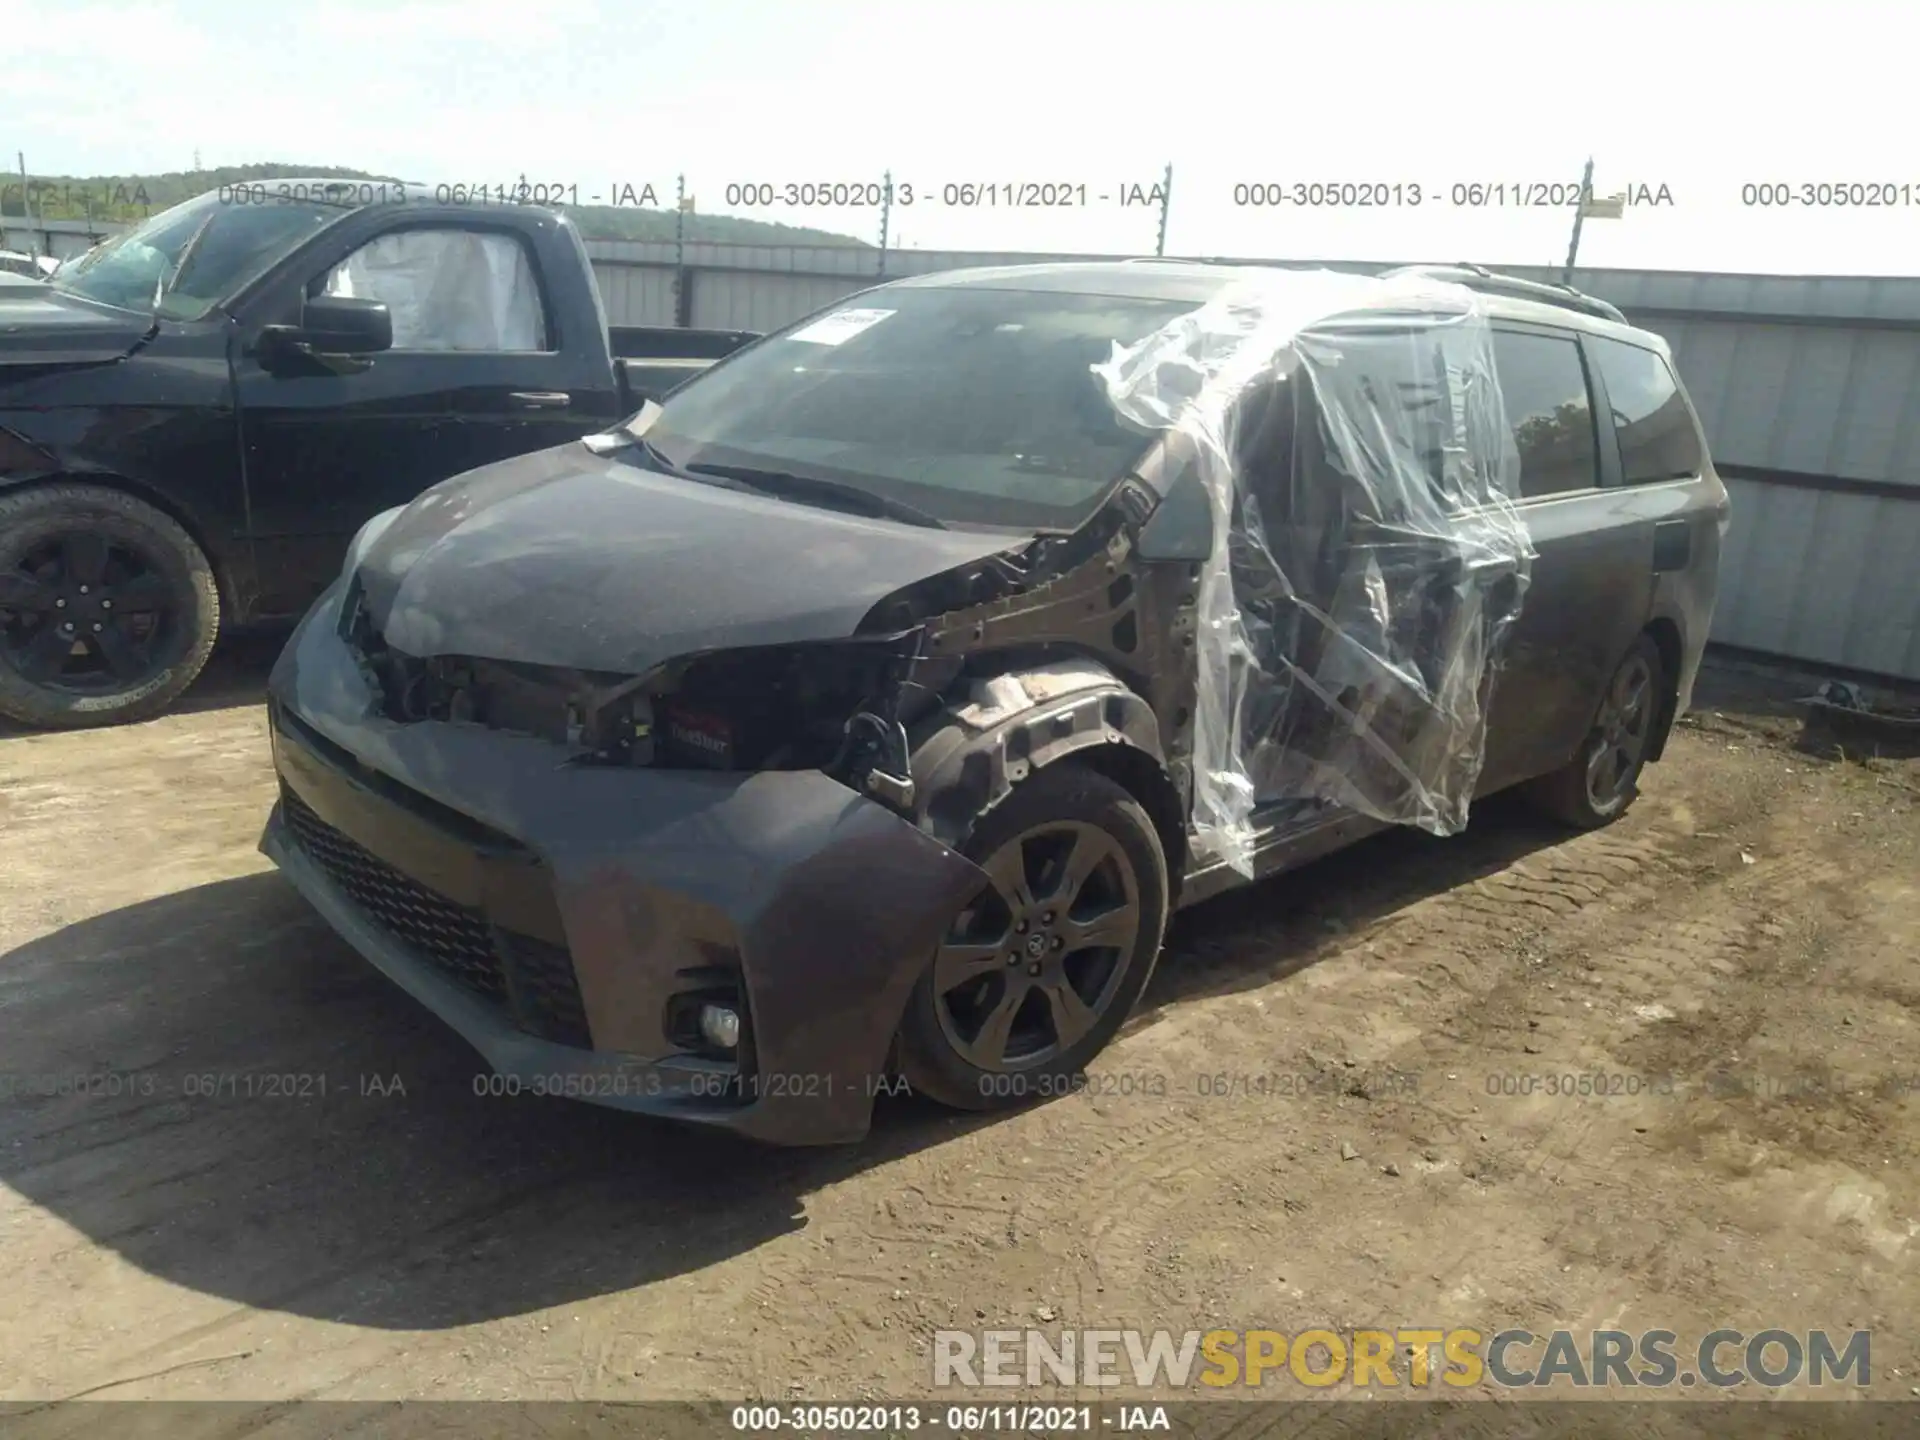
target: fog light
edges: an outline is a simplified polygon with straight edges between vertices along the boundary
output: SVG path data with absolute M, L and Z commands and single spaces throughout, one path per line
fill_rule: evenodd
M 718 1048 L 730 1050 L 737 1046 L 740 1038 L 740 1018 L 737 1012 L 724 1006 L 703 1003 L 697 1019 L 702 1037 Z

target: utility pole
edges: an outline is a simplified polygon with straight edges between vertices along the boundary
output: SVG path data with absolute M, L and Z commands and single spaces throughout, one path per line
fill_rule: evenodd
M 676 269 L 684 264 L 684 241 L 685 217 L 687 212 L 685 176 L 683 172 L 677 177 L 675 242 L 676 246 Z
M 1169 213 L 1173 171 L 1171 161 L 1165 169 L 1162 185 L 1162 193 L 1155 255 L 1164 258 Z
M 685 224 L 688 210 L 685 175 L 681 173 L 677 177 L 675 241 L 676 252 L 674 289 L 675 301 L 675 324 L 683 328 L 689 325 L 691 307 L 687 273 L 684 260 Z
M 1580 192 L 1577 200 L 1571 238 L 1564 269 L 1562 283 L 1568 286 L 1572 285 L 1579 242 L 1581 237 L 1582 225 L 1592 199 L 1593 159 L 1590 155 L 1585 166 Z
M 30 257 L 37 262 L 39 254 L 39 226 L 32 200 L 30 184 L 23 151 L 17 153 L 17 157 L 22 187 L 22 203 L 23 215 L 28 225 L 29 242 L 28 249 Z
M 884 278 L 886 274 L 887 256 L 889 240 L 890 213 L 892 197 L 891 173 L 889 168 L 883 175 L 883 189 L 879 239 L 878 278 Z

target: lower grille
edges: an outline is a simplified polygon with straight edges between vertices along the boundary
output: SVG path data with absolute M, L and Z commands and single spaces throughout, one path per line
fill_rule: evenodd
M 334 884 L 391 935 L 435 964 L 443 972 L 483 999 L 504 1004 L 507 995 L 504 972 L 487 923 L 480 913 L 454 904 L 408 878 L 324 821 L 289 790 L 284 799 L 286 819 L 298 843 Z
M 524 1029 L 558 1043 L 591 1049 L 590 1033 L 569 950 L 564 947 L 502 930 L 496 930 L 511 986 L 514 1003 Z
M 411 879 L 323 820 L 292 791 L 282 787 L 283 812 L 292 837 L 328 880 L 383 930 L 474 995 L 502 1010 L 519 1029 L 562 1044 L 590 1049 L 590 1033 L 568 950 L 492 926 L 481 911 L 454 903 Z

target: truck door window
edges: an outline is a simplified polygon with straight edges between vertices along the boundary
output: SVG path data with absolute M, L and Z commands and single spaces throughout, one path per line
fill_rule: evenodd
M 499 232 L 453 228 L 420 228 L 390 232 L 373 239 L 328 273 L 320 287 L 326 294 L 368 298 L 387 303 L 393 319 L 393 350 L 441 352 L 540 352 L 549 350 L 549 330 L 532 264 L 523 244 L 513 236 Z
M 1664 359 L 1652 350 L 1614 340 L 1594 338 L 1592 344 L 1606 388 L 1620 447 L 1623 484 L 1642 484 L 1697 476 L 1702 466 L 1701 447 L 1693 419 L 1674 376 Z
M 1594 488 L 1598 483 L 1596 431 L 1587 380 L 1577 342 L 1571 338 L 1497 329 L 1493 341 L 1503 403 L 1520 457 L 1522 497 L 1534 497 Z

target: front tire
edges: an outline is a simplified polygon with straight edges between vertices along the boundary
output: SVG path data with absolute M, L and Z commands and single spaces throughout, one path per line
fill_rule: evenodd
M 1525 793 L 1535 807 L 1552 818 L 1577 829 L 1595 829 L 1613 822 L 1625 813 L 1638 793 L 1637 783 L 1647 759 L 1669 682 L 1658 646 L 1645 634 L 1639 637 L 1610 678 L 1593 725 L 1574 758 L 1561 769 L 1530 783 Z
M 1148 813 L 1125 788 L 1097 772 L 1067 763 L 1039 771 L 978 821 L 961 851 L 988 873 L 989 886 L 963 909 L 913 989 L 900 1030 L 900 1069 L 911 1088 L 955 1109 L 1003 1109 L 1038 1096 L 1063 1093 L 1087 1063 L 1110 1043 L 1149 981 L 1166 929 L 1170 889 L 1163 846 Z
M 0 496 L 0 716 L 37 728 L 72 729 L 132 722 L 160 714 L 194 681 L 207 661 L 218 633 L 220 612 L 217 586 L 206 556 L 179 525 L 151 505 L 113 489 L 80 483 L 61 483 Z

